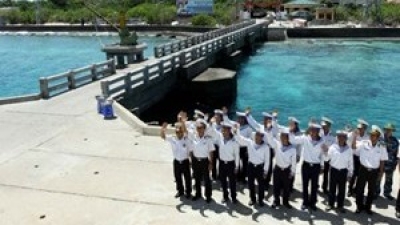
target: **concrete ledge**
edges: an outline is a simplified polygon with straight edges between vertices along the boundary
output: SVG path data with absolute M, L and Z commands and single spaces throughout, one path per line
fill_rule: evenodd
M 284 28 L 270 28 L 266 29 L 266 37 L 267 41 L 282 41 L 286 40 L 286 29 Z
M 40 100 L 41 99 L 41 95 L 39 94 L 30 94 L 32 95 L 19 96 L 3 98 L 0 98 L 0 105 L 11 104 L 24 102 Z
M 287 36 L 290 38 L 400 38 L 400 29 L 396 28 L 287 28 Z
M 159 136 L 160 134 L 160 126 L 149 125 L 147 124 L 142 121 L 127 109 L 115 100 L 113 104 L 114 111 L 117 116 L 131 127 L 141 133 L 145 135 L 154 136 Z M 173 132 L 173 128 L 169 128 L 167 133 Z

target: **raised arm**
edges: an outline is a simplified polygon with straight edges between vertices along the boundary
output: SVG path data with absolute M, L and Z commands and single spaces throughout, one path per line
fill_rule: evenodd
M 160 130 L 160 137 L 164 140 L 166 140 L 166 131 L 168 124 L 169 123 L 164 122 L 162 125 L 161 129 Z
M 246 118 L 248 122 L 248 123 L 252 128 L 256 130 L 262 128 L 263 126 L 254 119 L 251 114 L 247 114 Z

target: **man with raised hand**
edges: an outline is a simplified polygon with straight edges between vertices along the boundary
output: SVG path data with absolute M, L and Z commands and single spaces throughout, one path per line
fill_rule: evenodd
M 323 169 L 323 152 L 327 150 L 328 148 L 320 136 L 320 132 L 321 126 L 313 121 L 312 120 L 309 124 L 307 135 L 299 136 L 290 135 L 290 142 L 294 144 L 301 144 L 303 147 L 302 156 L 303 154 L 303 161 L 301 170 L 302 178 L 303 203 L 301 209 L 303 210 L 310 209 L 316 212 L 317 195 L 319 174 Z M 311 194 L 309 191 L 309 186 L 311 182 Z
M 175 196 L 176 198 L 180 197 L 186 193 L 186 197 L 189 198 L 191 197 L 192 187 L 191 181 L 190 166 L 190 153 L 192 150 L 192 146 L 191 142 L 186 136 L 183 122 L 182 124 L 179 122 L 175 124 L 175 130 L 176 136 L 166 135 L 166 132 L 168 124 L 164 123 L 161 129 L 161 133 L 160 134 L 161 138 L 170 143 L 172 148 L 173 158 L 174 158 L 173 163 L 173 168 L 176 185 L 177 192 Z M 183 184 L 182 179 L 183 175 L 185 182 L 185 187 Z
M 360 160 L 359 153 L 355 151 L 353 151 L 353 155 L 354 171 L 353 175 L 349 183 L 348 190 L 348 196 L 354 196 L 356 193 L 356 187 L 355 185 L 357 181 L 360 168 Z M 356 136 L 357 141 L 369 140 L 369 137 L 367 133 L 367 129 L 369 125 L 364 119 L 358 119 L 357 122 L 358 122 L 357 127 L 357 134 L 358 132 L 357 138 Z M 353 132 L 350 132 L 348 138 L 348 145 L 351 146 L 352 144 L 353 136 Z

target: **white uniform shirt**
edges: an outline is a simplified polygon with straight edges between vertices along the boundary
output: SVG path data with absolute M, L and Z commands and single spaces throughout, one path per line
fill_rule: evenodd
M 269 146 L 265 143 L 264 143 L 260 145 L 256 144 L 252 139 L 246 138 L 240 135 L 236 135 L 236 139 L 239 143 L 239 144 L 247 147 L 248 151 L 249 162 L 256 165 L 263 164 L 264 164 L 264 173 L 267 173 L 269 168 L 270 154 Z
M 336 137 L 331 134 L 333 133 L 329 132 L 329 133 L 325 135 L 324 131 L 322 130 L 324 129 L 321 129 L 320 136 L 323 140 L 325 144 L 328 148 L 333 144 L 336 143 Z M 325 156 L 327 155 L 323 155 L 324 161 L 329 161 L 329 159 Z
M 189 158 L 189 154 L 193 147 L 190 140 L 186 137 L 181 138 L 183 139 L 178 139 L 177 137 L 168 135 L 165 140 L 169 142 L 171 145 L 174 159 L 180 161 L 185 160 Z
M 234 161 L 235 163 L 235 167 L 238 168 L 239 168 L 240 157 L 239 154 L 239 145 L 237 141 L 233 138 L 229 140 L 224 140 L 224 139 L 221 134 L 218 141 L 219 149 L 219 157 L 221 161 Z
M 290 142 L 294 144 L 301 144 L 303 147 L 302 151 L 303 161 L 313 164 L 321 164 L 322 168 L 323 166 L 323 161 L 324 163 L 323 157 L 323 153 L 322 146 L 324 142 L 322 138 L 318 141 L 313 141 L 309 135 L 305 136 L 306 135 L 299 136 L 295 136 L 292 134 L 290 135 L 289 136 Z
M 214 146 L 211 138 L 207 136 L 200 137 L 192 132 L 189 131 L 189 139 L 192 141 L 193 145 L 193 150 L 192 150 L 194 157 L 199 158 L 208 158 L 211 152 L 216 150 Z
M 358 142 L 362 141 L 366 141 L 370 140 L 369 136 L 368 136 L 367 132 L 364 132 L 364 136 L 360 137 L 362 136 L 357 136 L 356 141 Z M 351 146 L 352 144 L 353 138 L 353 134 L 351 131 L 348 136 L 348 140 L 347 142 L 348 146 Z M 356 156 L 360 156 L 359 153 L 360 152 L 354 151 L 353 150 L 353 154 Z
M 383 161 L 388 160 L 388 154 L 386 148 L 387 147 L 383 145 L 378 142 L 375 146 L 372 146 L 372 144 L 370 140 L 367 141 L 363 140 L 364 141 L 357 142 L 356 145 L 356 150 L 360 157 L 360 163 L 365 167 L 371 169 L 378 169 L 380 166 L 380 161 Z
M 330 162 L 330 166 L 334 168 L 339 170 L 346 169 L 348 170 L 348 177 L 351 177 L 353 173 L 353 153 L 351 148 L 347 145 L 343 147 L 341 147 L 337 144 L 335 143 L 329 147 L 326 158 L 331 161 Z
M 274 150 L 275 154 L 275 164 L 281 168 L 287 168 L 291 165 L 291 171 L 292 175 L 294 175 L 296 171 L 296 146 L 292 145 L 287 146 L 283 146 L 281 142 L 269 135 L 267 138 L 268 138 L 269 144 Z

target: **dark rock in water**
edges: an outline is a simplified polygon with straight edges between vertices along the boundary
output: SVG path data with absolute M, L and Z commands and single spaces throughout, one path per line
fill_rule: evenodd
M 161 33 L 157 33 L 156 36 L 157 37 L 161 37 L 163 35 Z
M 169 36 L 169 38 L 174 39 L 176 38 L 176 35 L 173 35 Z

